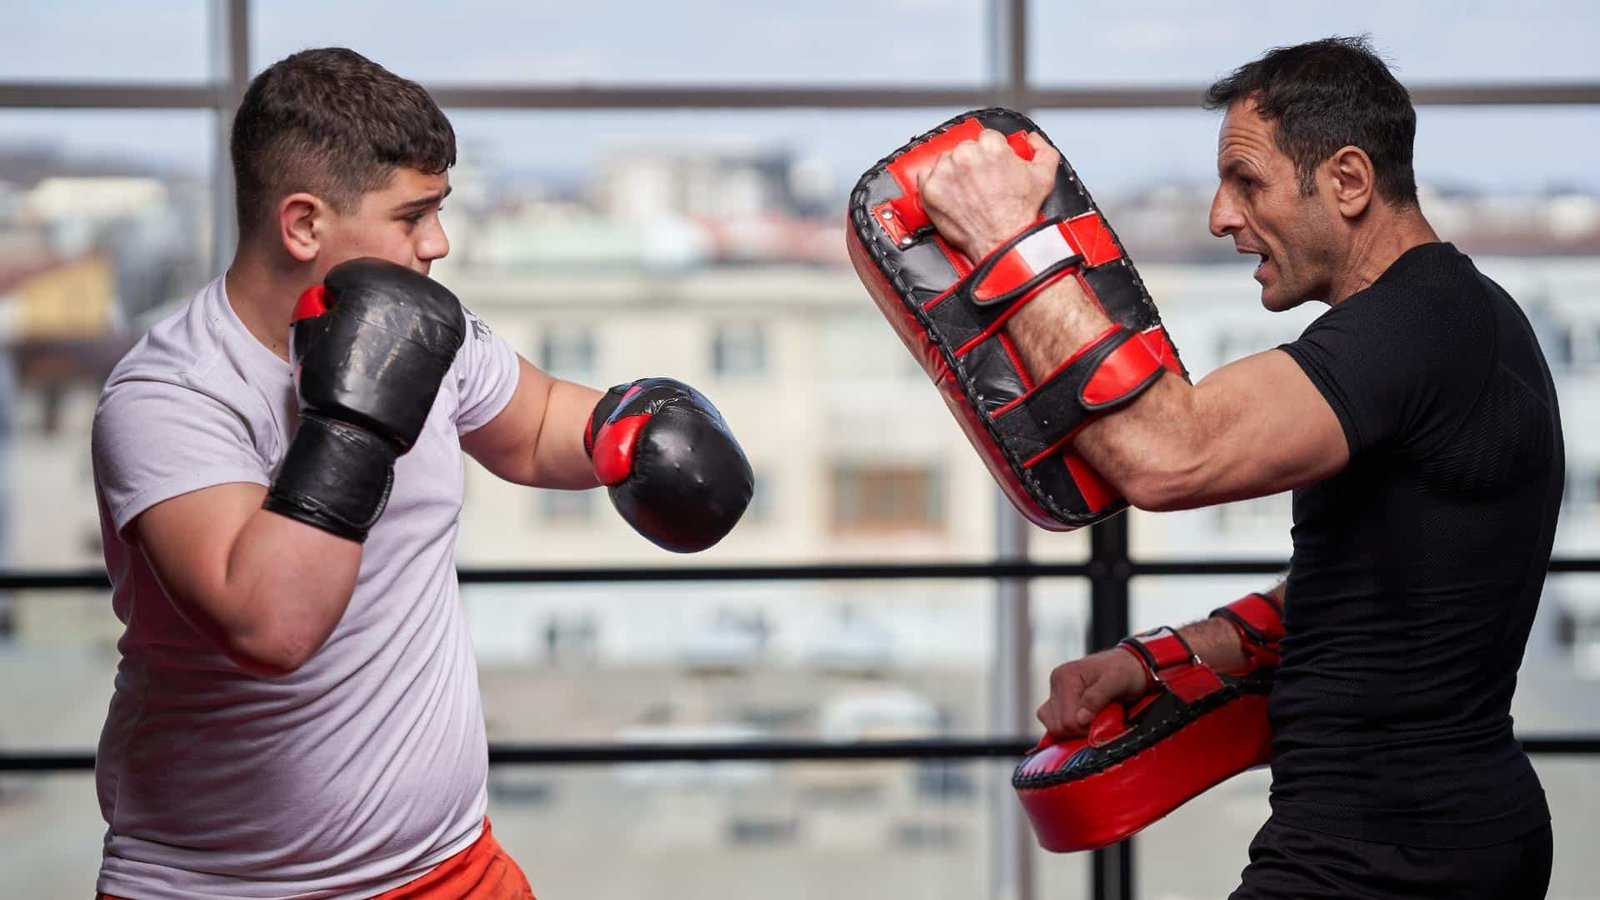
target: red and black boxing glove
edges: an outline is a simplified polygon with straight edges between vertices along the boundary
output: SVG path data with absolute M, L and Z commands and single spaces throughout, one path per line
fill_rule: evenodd
M 292 324 L 291 353 L 302 419 L 263 507 L 345 538 L 362 541 L 387 504 L 396 459 L 410 449 L 419 436 L 444 377 L 464 339 L 466 323 L 460 303 L 451 292 L 425 276 L 395 264 L 364 257 L 331 268 L 322 284 L 306 290 L 296 306 Z
M 684 383 L 668 378 L 650 378 L 612 387 L 595 406 L 584 435 L 584 444 L 599 478 L 620 514 L 634 529 L 660 547 L 675 552 L 695 552 L 709 548 L 730 532 L 747 508 L 753 492 L 753 472 L 743 452 L 717 409 L 706 397 Z

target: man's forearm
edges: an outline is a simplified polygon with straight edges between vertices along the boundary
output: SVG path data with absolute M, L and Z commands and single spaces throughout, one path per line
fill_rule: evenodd
M 599 483 L 583 445 L 583 435 L 602 392 L 571 382 L 552 378 L 533 455 L 534 486 L 561 489 L 583 489 L 595 487 Z
M 1249 660 L 1243 648 L 1238 631 L 1230 624 L 1221 618 L 1212 617 L 1181 627 L 1178 631 L 1199 659 L 1216 669 L 1223 671 L 1241 671 L 1246 668 Z M 1286 581 L 1281 578 L 1274 587 L 1265 592 L 1273 596 L 1281 605 L 1284 601 Z
M 1164 376 L 1130 404 L 1089 424 L 1074 439 L 1074 447 L 1105 477 L 1139 507 L 1163 508 L 1177 485 L 1186 484 L 1204 456 L 1199 452 L 1206 437 L 1196 410 L 1196 388 L 1169 374 Z M 1035 385 L 1044 380 L 1069 358 L 1113 325 L 1074 279 L 1061 279 L 1024 306 L 1007 322 L 1007 331 Z

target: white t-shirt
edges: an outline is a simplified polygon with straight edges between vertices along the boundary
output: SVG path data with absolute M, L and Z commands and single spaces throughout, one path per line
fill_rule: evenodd
M 122 528 L 151 505 L 197 489 L 233 481 L 270 485 L 299 419 L 290 366 L 253 337 L 234 313 L 220 278 L 150 330 L 115 368 L 102 394 L 93 429 L 92 450 L 106 561 L 116 614 L 125 625 L 120 664 L 95 766 L 99 799 L 108 826 L 98 890 L 138 899 L 366 897 L 405 884 L 477 839 L 486 809 L 487 746 L 476 669 L 453 567 L 465 471 L 459 437 L 490 421 L 510 401 L 520 371 L 515 353 L 470 314 L 467 336 L 414 448 L 398 461 L 389 505 L 367 539 L 353 598 L 327 642 L 296 673 L 275 680 L 251 675 L 232 662 L 178 614 L 138 549 L 120 538 Z

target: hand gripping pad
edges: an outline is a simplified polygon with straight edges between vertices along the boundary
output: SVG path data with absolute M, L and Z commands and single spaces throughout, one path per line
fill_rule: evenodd
M 1152 687 L 1146 696 L 1130 704 L 1110 703 L 1093 721 L 1086 736 L 1058 742 L 1048 736 L 1026 756 L 1013 775 L 1013 784 L 1042 847 L 1058 853 L 1102 848 L 1124 840 L 1220 782 L 1270 761 L 1271 737 L 1266 707 L 1283 632 L 1276 600 L 1253 594 L 1218 611 L 1234 625 L 1246 619 L 1269 641 L 1252 648 L 1253 637 L 1244 635 L 1248 669 L 1242 674 L 1219 673 L 1196 658 L 1179 635 L 1167 627 L 1125 639 L 1119 646 L 1135 655 L 1146 669 Z
M 1055 189 L 1042 206 L 1040 220 L 975 265 L 935 234 L 917 195 L 917 177 L 961 141 L 975 139 L 984 127 L 1001 132 L 1021 157 L 1032 158 L 1025 134 L 1042 131 L 1026 117 L 1002 108 L 966 113 L 917 138 L 878 163 L 859 180 L 850 198 L 847 238 L 851 261 L 876 303 L 936 385 L 971 442 L 1013 504 L 1036 525 L 1052 530 L 1070 530 L 1097 522 L 1126 508 L 1126 502 L 1071 448 L 1071 437 L 1097 413 L 1115 408 L 1149 386 L 1162 367 L 1188 378 L 1150 297 L 1127 255 L 1070 166 L 1062 159 Z M 1003 327 L 1008 317 L 1052 282 L 1071 276 L 1116 325 L 1087 345 L 1041 383 L 1034 384 Z

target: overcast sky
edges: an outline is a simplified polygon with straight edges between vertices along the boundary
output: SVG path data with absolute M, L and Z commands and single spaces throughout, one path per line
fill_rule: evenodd
M 985 6 L 971 0 L 809 0 L 777 12 L 740 0 L 537 2 L 533 0 L 338 2 L 303 0 L 259 0 L 253 5 L 251 53 L 256 68 L 304 46 L 348 45 L 423 83 L 979 84 L 991 59 Z M 1114 5 L 1041 0 L 1030 5 L 1030 74 L 1039 85 L 1156 84 L 1200 86 L 1272 46 L 1337 33 L 1367 33 L 1409 84 L 1487 80 L 1600 80 L 1600 3 L 1566 0 L 1536 2 L 1303 0 L 1279 4 L 1126 0 Z M 960 110 L 907 111 L 649 112 L 543 113 L 453 112 L 465 153 L 494 168 L 582 176 L 596 157 L 647 141 L 683 146 L 787 148 L 828 161 L 843 184 L 909 136 Z M 58 0 L 12 13 L 0 33 L 0 80 L 100 79 L 178 82 L 202 80 L 208 71 L 208 0 Z M 1539 188 L 1556 182 L 1600 190 L 1600 108 L 1425 108 L 1419 111 L 1418 170 L 1424 181 L 1492 190 Z M 1091 183 L 1116 190 L 1155 181 L 1208 179 L 1212 176 L 1217 117 L 1201 110 L 1109 113 L 1045 112 L 1039 119 Z M 70 112 L 0 110 L 0 145 L 47 144 L 77 155 L 120 153 L 203 172 L 214 146 L 208 113 L 193 112 Z

